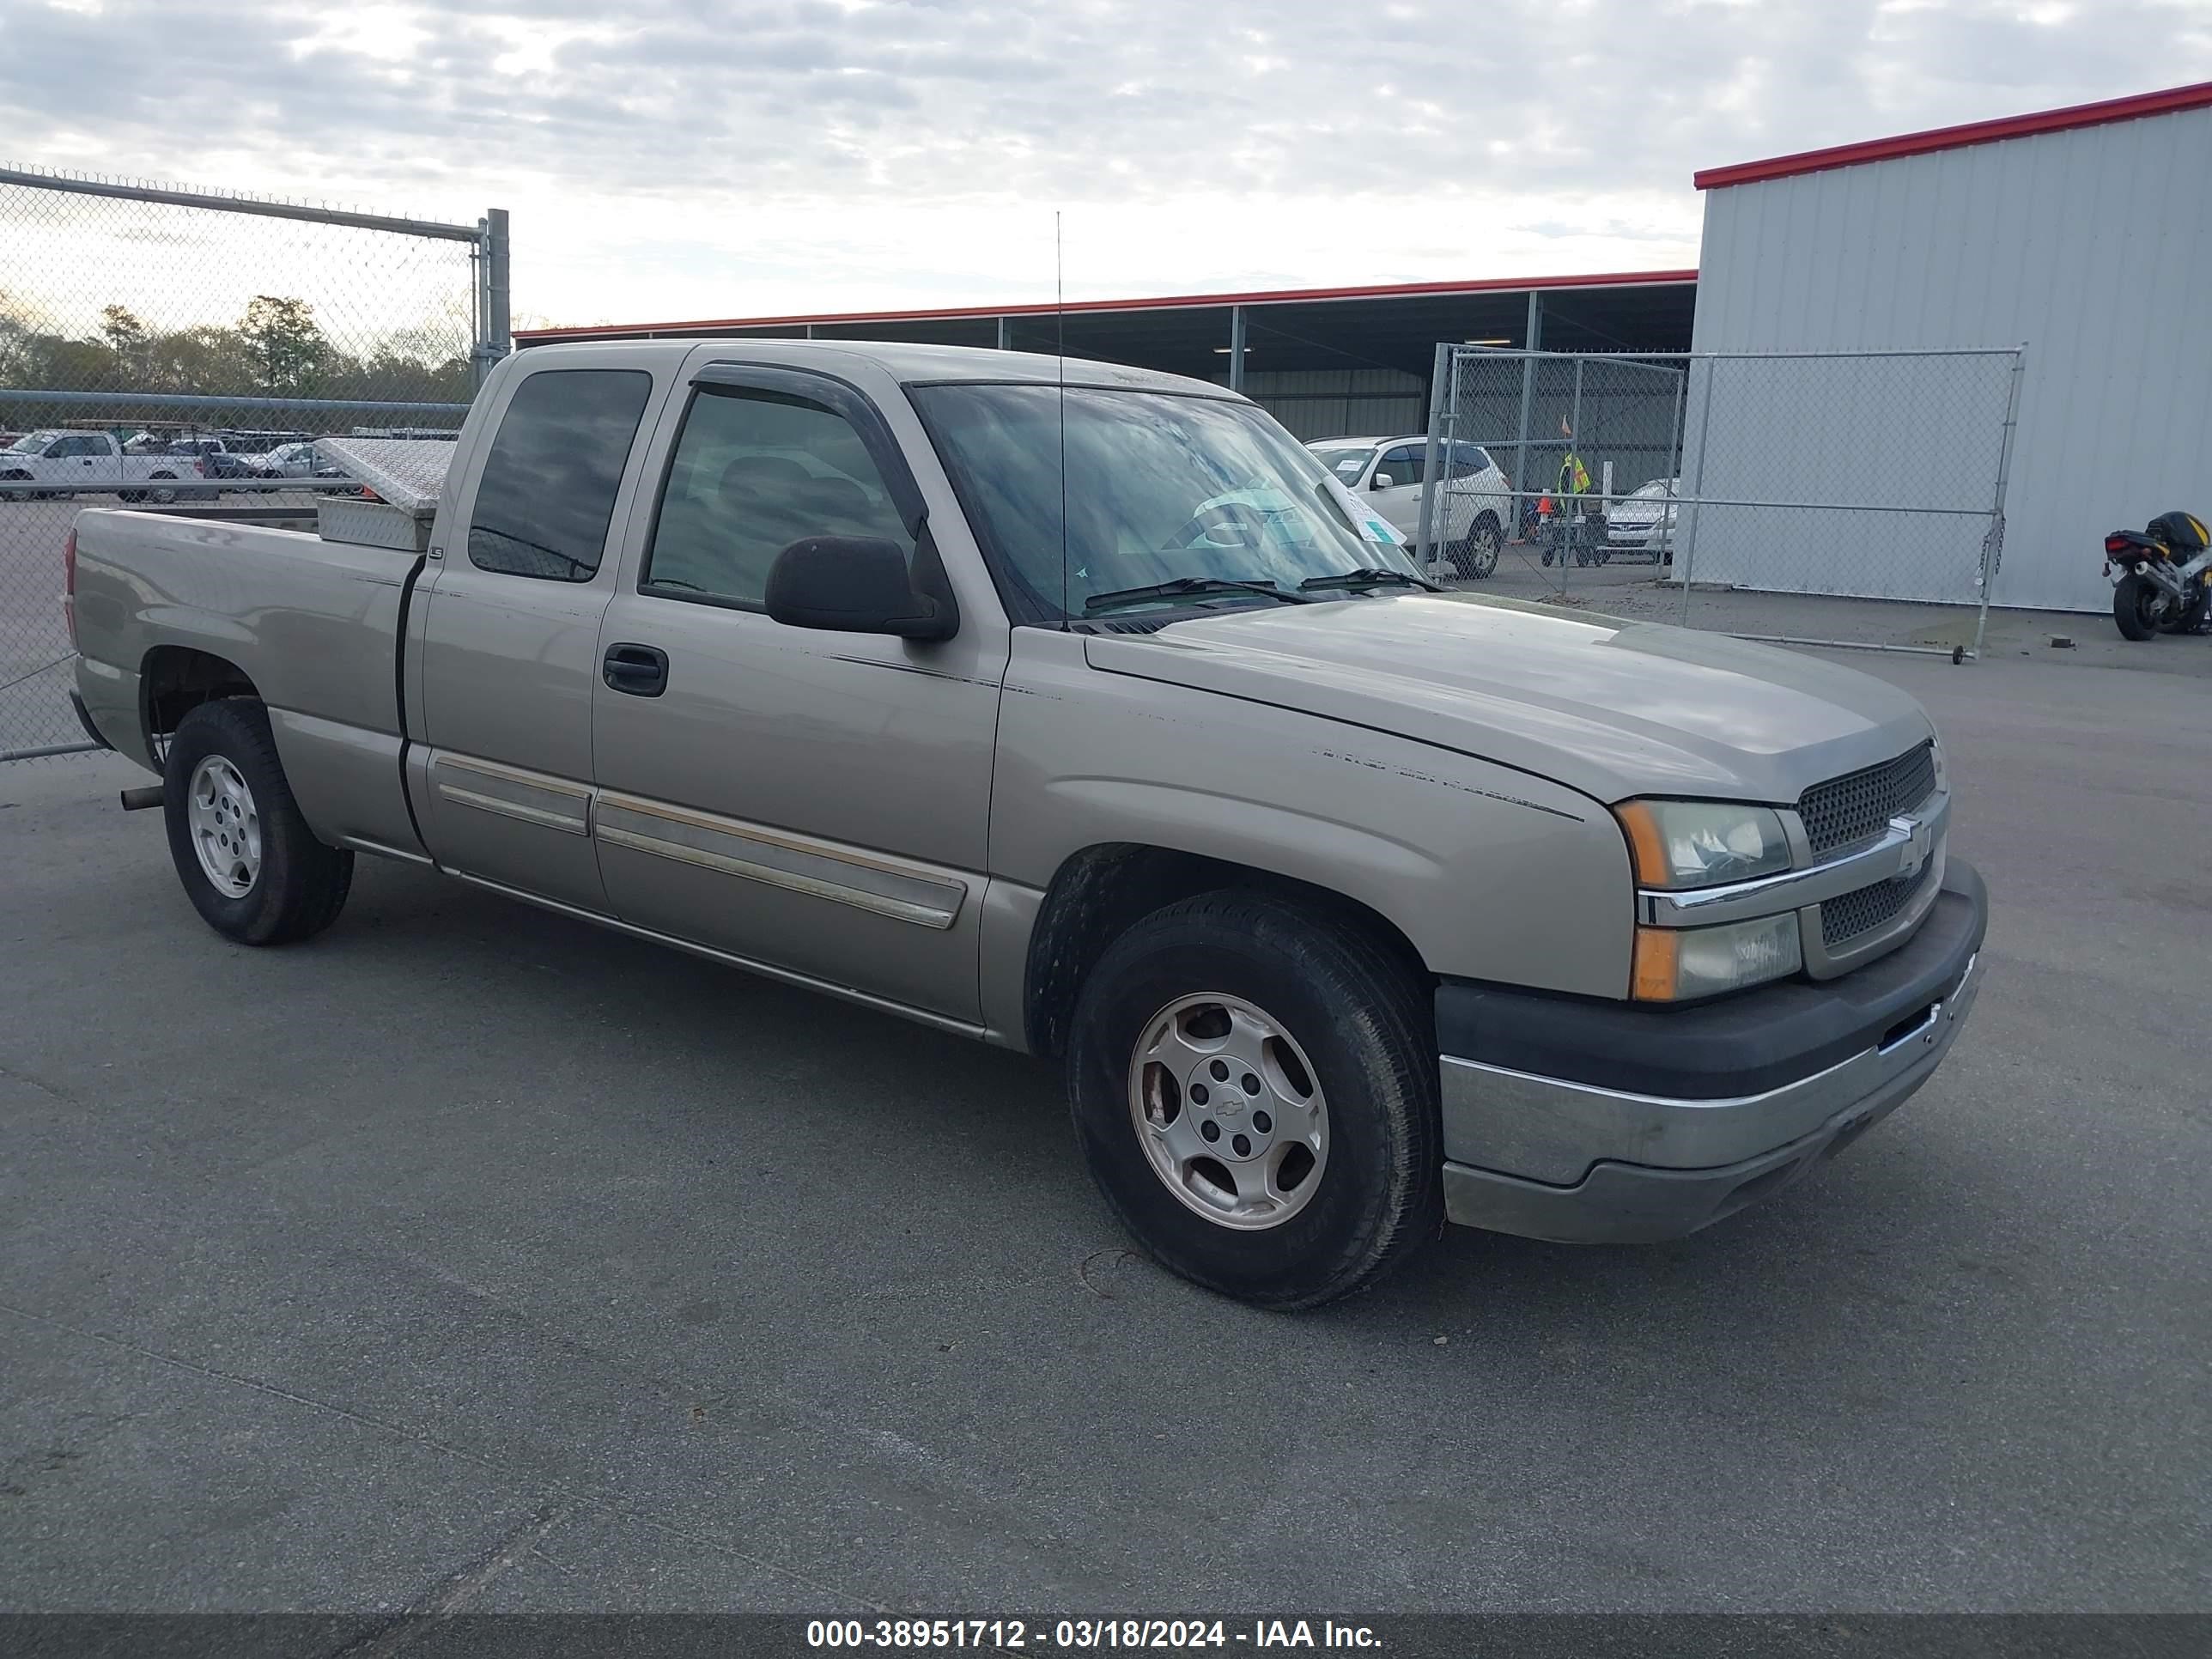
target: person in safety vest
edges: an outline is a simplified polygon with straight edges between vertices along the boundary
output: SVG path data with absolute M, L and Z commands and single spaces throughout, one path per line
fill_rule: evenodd
M 1589 492 L 1591 479 L 1578 454 L 1570 449 L 1564 459 L 1559 477 L 1557 495 L 1563 499 L 1559 510 L 1571 520 L 1580 507 L 1579 498 Z

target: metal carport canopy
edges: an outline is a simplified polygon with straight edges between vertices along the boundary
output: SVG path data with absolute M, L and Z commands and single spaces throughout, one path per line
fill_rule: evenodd
M 1224 375 L 1237 315 L 1243 315 L 1249 369 L 1255 371 L 1387 368 L 1425 377 L 1439 341 L 1525 344 L 1533 296 L 1541 296 L 1541 345 L 1551 349 L 1681 350 L 1691 343 L 1697 272 L 1676 270 L 1489 279 L 1029 304 L 604 325 L 516 331 L 517 346 L 599 339 L 738 337 L 892 339 L 1068 352 L 1202 377 Z

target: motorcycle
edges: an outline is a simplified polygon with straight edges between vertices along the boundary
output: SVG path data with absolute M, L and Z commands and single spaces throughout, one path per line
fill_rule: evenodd
M 2142 532 L 2114 530 L 2105 538 L 2104 575 L 2114 580 L 2113 616 L 2121 635 L 2130 641 L 2150 641 L 2159 634 L 2208 632 L 2208 617 L 2212 617 L 2212 536 L 2203 520 L 2185 512 L 2173 510 L 2152 520 Z

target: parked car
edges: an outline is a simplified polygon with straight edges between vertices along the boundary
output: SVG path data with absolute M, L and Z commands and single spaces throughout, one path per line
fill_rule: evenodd
M 1607 519 L 1607 542 L 1612 557 L 1641 554 L 1657 562 L 1671 564 L 1678 509 L 1679 478 L 1651 479 L 1617 501 Z
M 1427 440 L 1424 435 L 1399 438 L 1346 438 L 1314 441 L 1308 445 L 1335 477 L 1423 552 L 1425 564 L 1443 563 L 1449 573 L 1466 579 L 1486 579 L 1494 570 L 1512 514 L 1510 489 L 1502 471 L 1480 446 L 1459 441 L 1449 444 L 1444 488 L 1437 502 L 1437 521 L 1431 532 L 1443 548 L 1441 562 L 1419 548 Z
M 214 483 L 175 491 L 173 498 L 193 502 L 221 499 L 221 479 L 249 476 L 243 458 L 232 454 L 225 441 L 216 437 L 170 441 L 163 453 L 188 469 L 188 475 Z
M 194 456 L 198 476 L 213 480 L 232 479 L 255 477 L 258 455 L 233 448 L 228 440 L 221 438 L 197 438 L 172 443 L 171 453 Z
M 277 447 L 258 459 L 257 475 L 266 479 L 310 478 L 319 481 L 316 487 L 326 493 L 338 493 L 350 489 L 344 470 L 321 459 L 313 441 L 295 441 Z
M 391 858 L 725 963 L 1061 1063 L 1081 1151 L 1109 1206 L 1159 1261 L 1207 1286 L 1263 1305 L 1306 1307 L 1362 1286 L 1453 1221 L 1558 1241 L 1677 1237 L 1788 1186 L 1922 1086 L 1947 1054 L 1978 990 L 1985 890 L 1948 846 L 1948 772 L 1928 715 L 1905 691 L 1834 663 L 1716 635 L 1434 590 L 1383 529 L 1343 513 L 1319 464 L 1257 406 L 1224 387 L 1115 365 L 920 345 L 743 340 L 546 345 L 499 362 L 474 402 L 448 475 L 290 529 L 104 509 L 80 514 L 64 562 L 80 712 L 99 738 L 156 772 L 173 862 L 193 906 L 225 938 L 255 946 L 307 939 L 340 915 L 357 853 Z M 1006 1179 L 987 1158 L 973 1165 L 979 1203 Z M 802 452 L 818 469 L 750 465 Z
M 261 477 L 270 479 L 311 477 L 319 470 L 316 453 L 313 441 L 294 441 L 270 448 L 260 459 L 258 469 Z
M 113 492 L 126 500 L 174 501 L 178 491 L 171 482 L 191 473 L 191 463 L 173 456 L 126 454 L 110 433 L 48 429 L 21 435 L 0 452 L 0 483 L 47 486 L 34 489 L 15 489 L 0 493 L 0 501 L 27 496 L 70 495 L 79 492 Z

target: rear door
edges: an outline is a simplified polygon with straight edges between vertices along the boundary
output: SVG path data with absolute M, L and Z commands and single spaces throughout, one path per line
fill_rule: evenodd
M 599 913 L 607 906 L 589 831 L 592 776 L 591 706 L 599 672 L 598 633 L 612 589 L 614 561 L 605 556 L 637 485 L 636 435 L 682 349 L 649 355 L 620 348 L 551 356 L 546 368 L 509 378 L 494 392 L 499 404 L 450 474 L 464 492 L 441 512 L 433 562 L 418 592 L 410 647 L 410 796 L 419 805 L 424 840 L 440 865 L 476 879 Z
M 1499 531 L 1501 541 L 1510 514 L 1503 475 L 1487 453 L 1478 444 L 1455 441 L 1449 445 L 1449 485 L 1445 497 L 1449 525 L 1444 538 L 1454 541 L 1465 539 L 1483 514 L 1489 514 Z
M 592 819 L 610 902 L 622 920 L 757 963 L 965 1023 L 978 1018 L 977 957 L 994 732 L 1009 638 L 993 596 L 961 594 L 961 630 L 943 642 L 787 627 L 764 613 L 768 571 L 782 548 L 808 535 L 878 537 L 927 560 L 934 535 L 967 533 L 910 405 L 882 371 L 849 362 L 850 380 L 789 366 L 702 362 L 694 384 L 671 404 L 653 467 L 660 495 L 633 515 L 624 575 L 605 617 L 593 720 L 599 790 Z M 932 471 L 926 496 L 910 456 Z

